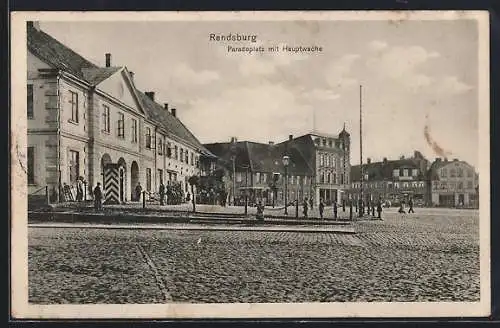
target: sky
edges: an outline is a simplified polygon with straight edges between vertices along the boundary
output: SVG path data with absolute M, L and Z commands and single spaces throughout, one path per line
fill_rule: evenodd
M 177 108 L 177 115 L 202 143 L 225 142 L 234 136 L 241 140 L 264 142 L 286 140 L 290 134 L 297 136 L 312 132 L 339 134 L 344 124 L 351 135 L 351 164 L 359 164 L 360 98 L 363 112 L 363 157 L 374 161 L 412 155 L 414 150 L 419 150 L 431 161 L 438 157 L 458 158 L 478 167 L 478 39 L 477 22 L 470 20 L 423 21 L 226 21 L 84 22 L 40 22 L 42 29 L 95 64 L 105 66 L 105 53 L 112 53 L 112 66 L 125 66 L 134 73 L 135 84 L 141 91 L 154 91 L 157 102 Z M 227 50 L 228 45 L 236 47 L 271 46 L 319 46 L 322 52 L 234 53 Z M 210 33 L 218 35 L 236 34 L 256 36 L 256 42 L 234 42 L 210 41 Z

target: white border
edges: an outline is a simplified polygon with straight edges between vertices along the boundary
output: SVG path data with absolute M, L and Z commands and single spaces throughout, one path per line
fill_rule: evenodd
M 422 11 L 418 12 L 400 11 L 351 11 L 347 12 L 139 12 L 13 12 L 11 16 L 11 118 L 11 175 L 12 181 L 11 216 L 11 261 L 12 317 L 17 318 L 41 319 L 46 318 L 158 318 L 164 319 L 183 318 L 328 318 L 351 317 L 475 317 L 488 316 L 491 310 L 490 299 L 490 213 L 489 103 L 489 13 L 485 11 Z M 26 37 L 26 21 L 166 21 L 193 21 L 266 20 L 270 21 L 291 20 L 344 20 L 348 21 L 379 20 L 399 21 L 404 20 L 451 20 L 472 19 L 478 21 L 479 48 L 478 94 L 479 102 L 479 128 L 480 216 L 480 263 L 481 281 L 479 302 L 455 303 L 319 303 L 223 304 L 107 305 L 28 305 L 27 248 L 27 181 L 23 169 L 26 165 L 25 154 L 27 140 L 25 111 L 27 58 Z

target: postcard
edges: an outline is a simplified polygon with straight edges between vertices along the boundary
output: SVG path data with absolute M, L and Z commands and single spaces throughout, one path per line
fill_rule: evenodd
M 11 191 L 11 317 L 20 319 L 181 318 L 302 318 L 477 317 L 490 315 L 489 19 L 486 11 L 336 12 L 13 12 L 11 16 Z

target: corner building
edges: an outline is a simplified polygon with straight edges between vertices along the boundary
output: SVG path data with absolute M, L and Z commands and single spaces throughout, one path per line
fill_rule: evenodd
M 176 110 L 155 102 L 154 92 L 141 92 L 134 86 L 133 73 L 124 66 L 112 66 L 110 54 L 105 54 L 105 68 L 95 65 L 41 30 L 36 22 L 27 22 L 27 110 L 28 132 L 28 193 L 33 194 L 48 185 L 51 201 L 68 200 L 65 188 L 74 191 L 78 176 L 86 180 L 87 198 L 98 181 L 102 183 L 107 199 L 111 202 L 124 202 L 136 199 L 134 191 L 139 182 L 143 189 L 154 193 L 158 191 L 159 184 L 178 184 L 183 191 L 188 191 L 187 180 L 189 176 L 200 174 L 200 161 L 213 160 L 213 156 L 184 125 L 176 116 Z

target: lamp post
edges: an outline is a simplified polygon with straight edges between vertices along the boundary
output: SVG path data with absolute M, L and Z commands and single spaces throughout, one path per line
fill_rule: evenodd
M 236 156 L 232 155 L 234 156 L 231 156 L 233 172 L 233 177 L 232 181 L 233 187 L 233 206 L 235 206 L 236 202 L 236 188 L 235 165 L 235 160 Z
M 285 194 L 284 198 L 285 202 L 285 215 L 288 215 L 287 208 L 287 192 L 288 178 L 288 174 L 289 156 L 285 155 L 282 160 L 284 166 L 285 174 Z
M 244 165 L 243 167 L 245 170 L 245 217 L 248 213 L 248 170 L 249 166 L 248 165 Z

